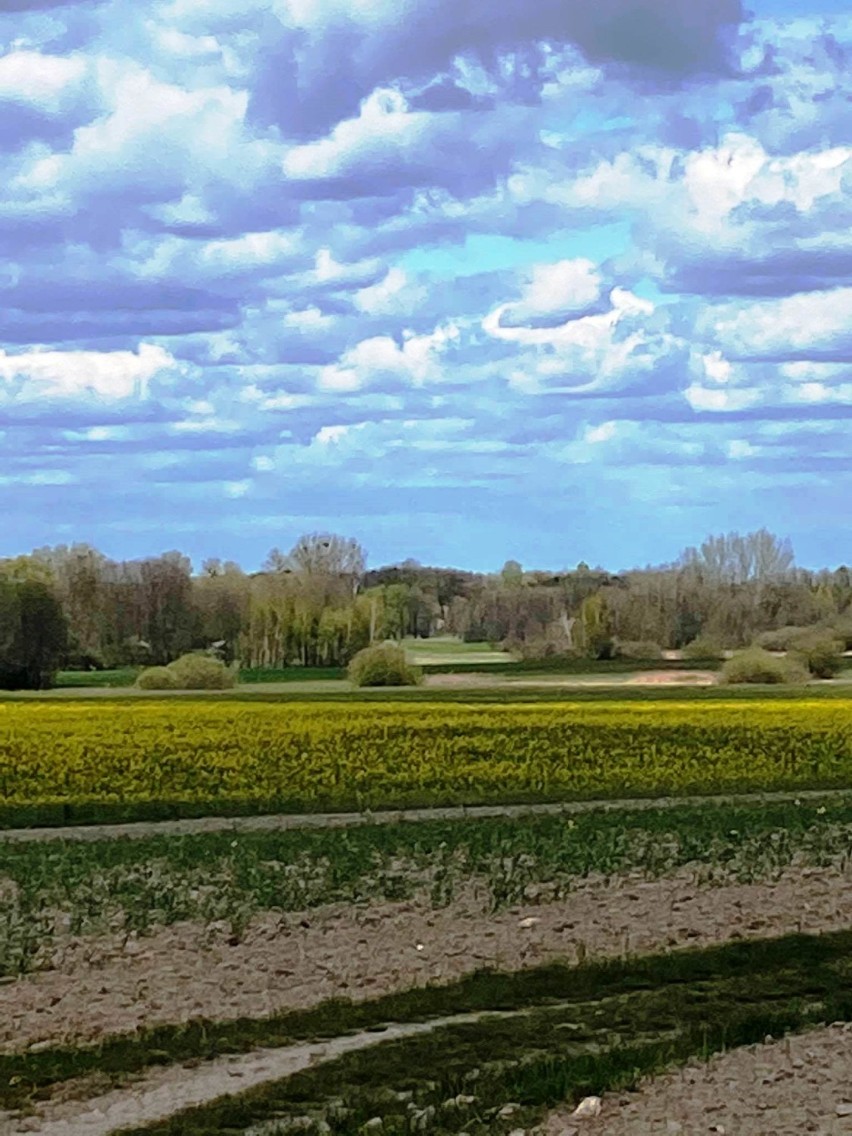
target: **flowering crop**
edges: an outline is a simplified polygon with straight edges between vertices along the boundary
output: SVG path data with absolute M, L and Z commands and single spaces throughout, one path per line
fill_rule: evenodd
M 245 812 L 656 795 L 845 786 L 852 782 L 852 713 L 844 702 L 708 702 L 470 705 L 438 703 L 298 704 L 146 700 L 134 703 L 0 704 L 0 825 Z

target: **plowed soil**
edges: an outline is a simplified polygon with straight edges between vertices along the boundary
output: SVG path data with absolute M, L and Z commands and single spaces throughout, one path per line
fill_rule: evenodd
M 242 940 L 231 938 L 227 927 L 179 924 L 137 939 L 112 937 L 69 940 L 55 953 L 54 967 L 0 986 L 0 1048 L 9 1053 L 36 1043 L 92 1040 L 153 1025 L 205 1017 L 222 1020 L 308 1007 L 335 995 L 364 999 L 434 981 L 448 982 L 488 965 L 511 971 L 550 960 L 610 956 L 802 931 L 815 932 L 852 925 L 852 890 L 847 876 L 838 868 L 789 870 L 772 883 L 700 887 L 688 870 L 651 882 L 629 875 L 608 884 L 589 880 L 563 902 L 523 906 L 490 915 L 472 885 L 469 894 L 438 911 L 425 902 L 357 906 L 339 905 L 278 917 L 268 914 L 252 922 Z

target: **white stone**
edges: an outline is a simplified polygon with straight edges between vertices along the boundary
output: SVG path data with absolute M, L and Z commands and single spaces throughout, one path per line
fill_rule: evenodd
M 600 1115 L 602 1105 L 601 1098 L 596 1096 L 590 1096 L 582 1100 L 571 1115 L 578 1118 L 593 1117 Z

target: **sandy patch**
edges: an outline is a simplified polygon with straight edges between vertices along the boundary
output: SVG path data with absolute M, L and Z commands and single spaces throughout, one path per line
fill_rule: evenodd
M 633 676 L 627 680 L 628 684 L 679 685 L 707 686 L 716 684 L 719 676 L 709 671 L 648 671 Z
M 712 1058 L 706 1065 L 696 1061 L 675 1072 L 643 1081 L 637 1093 L 604 1096 L 600 1115 L 597 1119 L 572 1120 L 567 1109 L 553 1113 L 540 1131 L 548 1136 L 692 1136 L 707 1133 L 723 1136 L 798 1136 L 807 1132 L 830 1136 L 849 1136 L 852 1130 L 852 1024 L 830 1026 L 771 1043 L 740 1048 Z
M 563 902 L 522 905 L 490 916 L 474 889 L 445 909 L 433 910 L 426 902 L 329 906 L 300 914 L 266 915 L 253 921 L 241 942 L 229 936 L 228 927 L 184 923 L 126 942 L 116 936 L 71 940 L 54 954 L 54 967 L 0 987 L 0 1048 L 8 1052 L 36 1043 L 83 1042 L 159 1024 L 180 1022 L 202 1017 L 223 1020 L 309 1007 L 336 995 L 362 1000 L 432 982 L 446 983 L 487 965 L 510 971 L 552 960 L 652 952 L 681 946 L 720 943 L 734 938 L 769 937 L 799 930 L 818 932 L 852 925 L 852 893 L 847 876 L 838 868 L 790 869 L 772 883 L 698 887 L 688 869 L 664 879 L 647 882 L 638 875 L 621 877 L 607 885 L 588 881 Z

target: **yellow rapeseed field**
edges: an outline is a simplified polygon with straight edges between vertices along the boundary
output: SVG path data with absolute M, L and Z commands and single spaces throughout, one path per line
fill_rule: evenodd
M 448 803 L 473 803 L 842 786 L 852 782 L 852 713 L 846 704 L 803 700 L 789 701 L 470 705 L 439 703 L 255 703 L 154 700 L 134 702 L 58 704 L 0 704 L 0 825 L 278 810 L 310 810 Z

